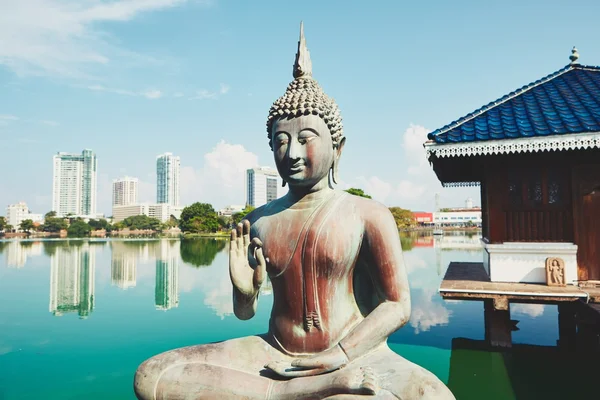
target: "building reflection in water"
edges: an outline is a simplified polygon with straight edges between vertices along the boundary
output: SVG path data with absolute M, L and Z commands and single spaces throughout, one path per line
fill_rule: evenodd
M 6 250 L 6 266 L 12 268 L 23 268 L 27 262 L 28 257 L 38 256 L 42 254 L 43 246 L 41 242 L 25 241 L 14 240 L 7 243 Z
M 164 240 L 159 243 L 159 249 L 156 261 L 155 294 L 155 305 L 157 310 L 167 310 L 178 307 L 179 303 L 179 289 L 178 274 L 180 254 L 180 241 Z
M 123 242 L 111 242 L 111 284 L 122 289 L 128 289 L 136 286 L 137 260 L 138 254 Z
M 94 307 L 95 273 L 95 249 L 90 247 L 88 243 L 80 243 L 75 245 L 70 244 L 57 246 L 51 258 L 50 299 L 49 311 L 56 316 L 61 316 L 66 313 L 76 313 L 82 318 L 86 318 L 92 311 Z

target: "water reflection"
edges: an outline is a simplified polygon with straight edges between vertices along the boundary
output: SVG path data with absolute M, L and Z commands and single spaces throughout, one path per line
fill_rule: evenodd
M 180 251 L 179 253 L 180 241 L 168 241 L 160 241 L 158 257 L 156 261 L 155 290 L 155 305 L 157 310 L 167 310 L 178 307 L 179 303 L 179 276 L 178 278 Z
M 239 321 L 232 314 L 232 289 L 228 269 L 228 240 L 199 239 L 182 241 L 165 239 L 131 240 L 111 239 L 107 241 L 73 240 L 0 241 L 0 304 L 11 304 L 0 309 L 0 361 L 4 375 L 0 386 L 0 398 L 85 398 L 90 400 L 131 397 L 131 374 L 143 360 L 164 350 L 260 333 L 267 329 L 272 300 L 270 280 L 263 286 L 256 316 L 251 321 Z M 450 261 L 481 261 L 482 253 L 477 236 L 444 235 L 440 238 L 412 232 L 402 237 L 412 302 L 412 313 L 408 324 L 390 337 L 390 346 L 405 357 L 435 372 L 455 392 L 457 399 L 561 398 L 570 398 L 567 388 L 553 392 L 543 384 L 560 381 L 595 382 L 587 375 L 598 374 L 598 367 L 588 368 L 583 358 L 567 357 L 556 352 L 558 329 L 556 306 L 532 304 L 511 304 L 511 310 L 522 330 L 513 333 L 514 352 L 504 353 L 492 351 L 481 344 L 485 338 L 483 304 L 473 301 L 445 301 L 438 295 L 438 287 Z M 572 364 L 584 366 L 585 378 L 577 378 Z M 51 318 L 46 307 L 55 315 L 71 314 L 72 318 Z M 32 372 L 39 378 L 36 386 L 29 383 Z M 90 320 L 83 324 L 76 318 L 89 316 Z M 521 343 L 535 343 L 533 351 Z M 585 392 L 586 398 L 593 398 L 594 392 Z M 99 377 L 94 381 L 87 379 L 92 375 Z M 561 379 L 560 370 L 568 373 Z M 46 365 L 57 366 L 55 372 Z M 98 308 L 96 296 L 101 298 Z
M 123 242 L 111 242 L 111 284 L 123 289 L 131 288 L 136 286 L 137 259 L 138 255 L 128 246 Z
M 208 267 L 212 264 L 217 254 L 225 248 L 228 242 L 224 239 L 185 239 L 181 241 L 181 257 L 182 261 L 191 265 L 198 267 Z
M 88 243 L 78 243 L 73 245 L 65 245 L 56 247 L 51 257 L 50 298 L 49 311 L 56 316 L 61 316 L 65 313 L 75 312 L 82 318 L 86 318 L 92 311 L 94 307 L 95 275 L 95 253 Z
M 42 254 L 42 243 L 38 241 L 35 242 L 31 241 L 13 241 L 9 242 L 4 242 L 3 246 L 6 252 L 7 266 L 13 268 L 23 268 L 27 262 L 28 257 L 38 256 Z

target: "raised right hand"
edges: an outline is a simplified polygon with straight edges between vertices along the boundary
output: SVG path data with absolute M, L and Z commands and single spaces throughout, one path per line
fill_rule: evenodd
M 258 292 L 266 276 L 266 263 L 262 248 L 262 242 L 257 238 L 250 240 L 250 222 L 244 219 L 237 227 L 231 231 L 230 249 L 229 256 L 229 267 L 232 284 L 244 295 L 248 297 L 254 297 Z

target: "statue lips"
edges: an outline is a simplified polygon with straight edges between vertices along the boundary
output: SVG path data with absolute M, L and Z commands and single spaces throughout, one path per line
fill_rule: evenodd
M 305 164 L 301 162 L 298 162 L 294 164 L 289 168 L 290 175 L 292 175 L 301 172 L 305 169 Z

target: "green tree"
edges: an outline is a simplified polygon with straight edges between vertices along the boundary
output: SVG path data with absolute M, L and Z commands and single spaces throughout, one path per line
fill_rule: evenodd
M 248 214 L 253 211 L 256 208 L 250 205 L 246 205 L 246 207 L 239 213 L 237 213 L 233 214 L 232 218 L 233 222 L 232 220 L 234 226 L 241 222 L 246 216 Z
M 217 254 L 225 248 L 227 241 L 222 239 L 211 239 L 200 238 L 196 239 L 185 239 L 181 241 L 180 250 L 180 254 L 181 258 L 184 262 L 192 265 L 198 267 L 210 266 L 213 262 Z
M 110 225 L 106 219 L 102 219 L 94 220 L 96 219 L 92 219 L 88 221 L 89 226 L 94 230 L 108 230 L 109 225 Z
M 44 223 L 43 229 L 45 232 L 49 232 L 56 233 L 68 228 L 68 224 L 64 219 L 60 218 L 52 217 L 47 217 Z
M 6 230 L 5 229 L 7 225 L 7 222 L 5 217 L 4 216 L 0 216 L 0 231 Z
M 184 232 L 200 233 L 201 232 L 217 232 L 219 225 L 217 214 L 211 204 L 197 202 L 186 207 L 182 211 L 180 222 L 180 229 Z
M 34 224 L 32 220 L 30 219 L 24 219 L 20 224 L 20 229 L 25 232 L 28 233 L 34 228 Z
M 227 230 L 231 228 L 233 219 L 232 218 L 231 216 L 221 215 L 219 215 L 218 218 L 220 229 L 225 229 Z
M 174 228 L 178 226 L 179 225 L 179 221 L 177 219 L 174 215 L 171 215 L 169 219 L 165 223 L 168 228 Z
M 5 232 L 12 232 L 14 229 L 13 225 L 7 224 L 5 227 Z
M 56 215 L 57 215 L 55 211 L 50 211 L 45 214 L 44 219 L 46 219 L 56 217 Z
M 158 219 L 150 217 L 146 215 L 138 215 L 136 216 L 129 217 L 122 221 L 125 227 L 127 227 L 133 230 L 153 230 L 158 231 L 161 227 L 161 223 Z
M 345 191 L 353 195 L 354 195 L 371 199 L 372 198 L 371 196 L 366 194 L 362 189 L 356 188 L 350 188 Z
M 412 227 L 416 225 L 416 222 L 412 211 L 398 207 L 391 207 L 389 208 L 396 222 L 398 229 L 404 229 Z
M 81 237 L 89 235 L 92 229 L 89 224 L 86 223 L 82 220 L 77 220 L 72 223 L 68 228 L 67 232 L 69 236 Z

